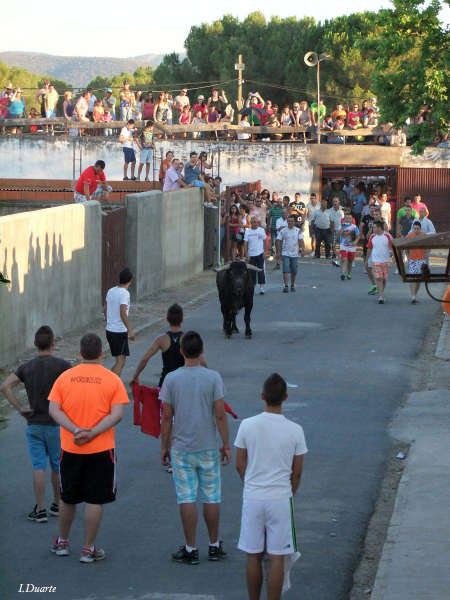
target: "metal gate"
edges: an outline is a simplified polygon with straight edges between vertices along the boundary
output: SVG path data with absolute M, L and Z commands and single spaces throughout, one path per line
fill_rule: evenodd
M 104 303 L 108 289 L 118 284 L 118 276 L 120 271 L 126 266 L 125 255 L 125 237 L 126 215 L 126 207 L 121 207 L 113 208 L 109 210 L 104 206 L 101 208 L 107 213 L 106 216 L 102 216 L 102 303 Z
M 413 199 L 414 194 L 420 194 L 423 202 L 427 205 L 429 212 L 429 217 L 433 223 L 437 232 L 450 231 L 450 169 L 442 168 L 398 168 L 398 206 L 402 207 L 405 196 L 409 196 Z

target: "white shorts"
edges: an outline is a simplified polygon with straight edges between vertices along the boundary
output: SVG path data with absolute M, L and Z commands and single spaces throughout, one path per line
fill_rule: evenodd
M 255 554 L 265 551 L 273 555 L 284 555 L 293 553 L 297 551 L 297 547 L 294 516 L 293 498 L 279 500 L 252 500 L 244 499 L 243 504 L 241 526 L 238 548 L 246 553 Z

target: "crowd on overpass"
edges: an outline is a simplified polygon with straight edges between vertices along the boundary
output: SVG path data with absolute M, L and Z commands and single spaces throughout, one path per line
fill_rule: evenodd
M 116 91 L 108 87 L 100 91 L 87 88 L 76 99 L 72 91 L 65 91 L 62 106 L 60 100 L 60 95 L 49 79 L 35 94 L 36 107 L 27 108 L 20 88 L 15 88 L 10 81 L 0 95 L 0 120 L 26 118 L 50 118 L 61 117 L 67 120 L 100 122 L 152 120 L 162 125 L 196 125 L 235 121 L 243 127 L 264 125 L 274 132 L 253 136 L 246 132 L 237 134 L 239 140 L 258 139 L 266 141 L 317 139 L 317 130 L 319 123 L 322 130 L 321 143 L 343 144 L 347 141 L 380 143 L 395 146 L 407 146 L 407 137 L 402 129 L 392 129 L 392 123 L 384 122 L 375 97 L 360 101 L 340 102 L 330 107 L 326 106 L 323 99 L 309 104 L 306 100 L 280 105 L 269 99 L 264 99 L 258 91 L 249 93 L 243 109 L 237 113 L 229 102 L 225 91 L 213 86 L 210 97 L 199 93 L 196 98 L 189 98 L 189 88 L 183 87 L 175 97 L 167 91 L 155 92 L 130 89 L 130 82 L 125 80 L 121 89 Z M 235 135 L 232 131 L 212 132 L 193 131 L 189 133 L 178 133 L 173 136 L 200 138 L 204 136 L 229 138 Z M 418 124 L 432 119 L 432 107 L 425 105 L 414 120 Z M 91 130 L 90 134 L 110 136 L 116 132 L 112 123 L 111 128 Z M 304 127 L 308 131 L 287 133 L 275 131 L 281 127 Z M 89 135 L 88 130 L 65 127 L 64 131 L 72 135 Z M 435 144 L 447 142 L 448 134 L 443 136 L 436 135 Z M 20 133 L 23 127 L 6 128 L 6 133 Z M 53 134 L 53 126 L 43 125 L 43 133 Z M 367 135 L 367 131 L 378 128 L 375 136 Z M 31 133 L 37 133 L 38 125 L 31 125 Z M 354 130 L 354 136 L 348 136 L 348 130 Z M 357 131 L 364 128 L 366 132 L 362 135 Z M 346 129 L 346 136 L 341 132 Z

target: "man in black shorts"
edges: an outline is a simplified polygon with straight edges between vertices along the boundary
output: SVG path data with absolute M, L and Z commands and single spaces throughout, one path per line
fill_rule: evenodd
M 122 419 L 125 406 L 129 401 L 125 388 L 119 377 L 101 365 L 102 341 L 96 334 L 86 333 L 80 343 L 81 364 L 63 373 L 56 381 L 49 395 L 50 404 L 49 413 L 53 420 L 60 425 L 61 443 L 60 473 L 61 497 L 59 516 L 59 536 L 55 536 L 51 550 L 58 556 L 69 555 L 69 534 L 75 516 L 77 504 L 85 502 L 85 542 L 79 562 L 91 563 L 105 558 L 105 551 L 95 546 L 95 539 L 101 523 L 103 504 L 114 502 L 116 493 L 116 464 L 114 426 Z
M 112 288 L 108 291 L 104 307 L 104 314 L 107 322 L 106 329 L 106 336 L 111 350 L 111 354 L 115 359 L 115 363 L 111 370 L 120 377 L 122 371 L 126 361 L 126 357 L 130 355 L 128 343 L 128 338 L 134 342 L 135 336 L 129 322 L 128 316 L 130 304 L 130 295 L 128 289 L 132 283 L 133 277 L 129 268 L 125 268 L 119 274 L 119 285 Z

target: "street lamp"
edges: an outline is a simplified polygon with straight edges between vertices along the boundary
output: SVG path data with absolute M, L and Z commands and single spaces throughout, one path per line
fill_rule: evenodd
M 318 129 L 317 133 L 318 137 L 317 141 L 319 145 L 321 143 L 320 138 L 320 81 L 320 62 L 325 59 L 330 57 L 330 55 L 326 53 L 318 54 L 314 52 L 309 52 L 304 56 L 304 60 L 307 66 L 312 67 L 317 66 L 317 102 L 318 124 Z

